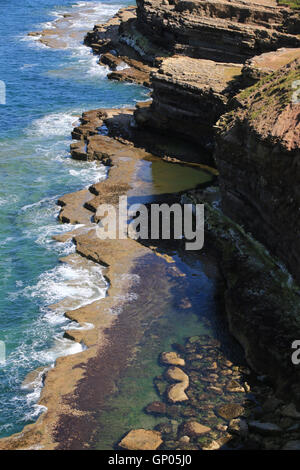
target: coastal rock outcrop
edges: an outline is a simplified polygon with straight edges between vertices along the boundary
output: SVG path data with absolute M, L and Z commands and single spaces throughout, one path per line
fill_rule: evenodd
M 95 25 L 93 30 L 86 35 L 85 40 L 85 44 L 91 47 L 94 53 L 100 55 L 99 64 L 108 66 L 112 71 L 108 76 L 108 78 L 120 81 L 125 81 L 134 82 L 148 86 L 150 85 L 149 80 L 150 73 L 153 69 L 151 60 L 141 52 L 143 51 L 137 47 L 132 47 L 133 43 L 128 39 L 126 41 L 125 36 L 130 37 L 132 28 L 136 20 L 136 7 L 130 6 L 119 10 L 116 15 L 107 22 L 103 24 Z M 136 32 L 136 40 L 141 35 Z
M 242 64 L 253 56 L 282 48 L 300 48 L 300 21 L 298 15 L 288 8 L 279 6 L 271 0 L 264 0 L 248 2 L 241 0 L 228 1 L 224 0 L 137 0 L 137 8 L 131 7 L 120 10 L 115 17 L 103 25 L 98 25 L 85 37 L 85 43 L 92 47 L 94 53 L 101 55 L 99 63 L 111 68 L 108 78 L 143 84 L 153 89 L 152 102 L 138 106 L 135 115 L 136 124 L 139 128 L 153 130 L 161 135 L 176 136 L 185 139 L 187 146 L 191 143 L 211 151 L 213 147 L 214 125 L 220 116 L 231 109 L 231 99 L 240 89 L 253 83 L 253 77 L 248 76 L 246 71 L 254 68 L 249 64 L 241 75 Z M 213 165 L 212 157 L 199 149 L 198 161 L 205 164 Z M 290 58 L 296 56 L 291 51 Z
M 245 63 L 242 70 L 244 81 L 250 84 L 248 85 L 253 85 L 257 81 L 270 74 L 276 71 L 280 68 L 296 59 L 300 59 L 300 48 L 280 48 L 278 50 L 262 54 L 258 56 L 254 56 L 252 59 L 248 59 Z
M 135 81 L 149 86 L 149 73 L 159 67 L 163 59 L 171 56 L 178 55 L 224 62 L 242 63 L 248 58 L 261 53 L 275 50 L 281 47 L 300 47 L 300 21 L 297 13 L 293 14 L 290 9 L 276 5 L 272 0 L 262 0 L 256 2 L 217 0 L 137 0 L 137 8 L 129 7 L 122 9 L 110 20 L 106 24 L 95 25 L 94 29 L 86 35 L 85 43 L 91 47 L 95 53 L 100 55 L 100 64 L 109 66 L 113 72 L 108 77 L 113 79 Z M 123 64 L 128 65 L 124 70 Z
M 275 50 L 281 47 L 298 47 L 300 39 L 292 34 L 299 34 L 300 28 L 300 22 L 297 14 L 292 15 L 289 9 L 277 5 L 271 1 L 248 2 L 241 0 L 234 1 L 220 0 L 137 0 L 137 17 L 136 28 L 141 33 L 163 49 L 167 47 L 171 54 L 181 54 L 193 57 L 241 63 L 245 58 L 267 51 Z
M 209 60 L 195 59 L 181 56 L 177 56 L 163 60 L 159 71 L 151 74 L 151 82 L 153 90 L 152 96 L 153 100 L 148 106 L 137 107 L 134 115 L 137 125 L 141 128 L 151 128 L 161 133 L 163 132 L 174 135 L 180 135 L 190 142 L 209 148 L 212 144 L 214 131 L 213 127 L 218 118 L 226 111 L 228 102 L 241 86 L 240 77 L 242 65 L 227 63 L 220 63 Z M 203 163 L 212 164 L 212 161 L 208 155 L 205 162 L 203 154 L 199 159 Z

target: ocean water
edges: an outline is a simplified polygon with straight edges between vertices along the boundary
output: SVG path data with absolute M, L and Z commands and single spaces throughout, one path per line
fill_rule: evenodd
M 106 286 L 100 267 L 91 266 L 75 269 L 59 263 L 59 258 L 75 251 L 72 243 L 60 244 L 53 241 L 51 236 L 73 228 L 68 225 L 60 225 L 56 218 L 59 211 L 56 201 L 63 194 L 80 189 L 105 177 L 106 171 L 101 165 L 72 161 L 69 154 L 70 132 L 82 111 L 99 107 L 117 107 L 134 104 L 136 100 L 144 100 L 147 92 L 141 87 L 111 82 L 107 78 L 107 68 L 98 66 L 96 57 L 77 39 L 72 39 L 65 50 L 54 50 L 40 44 L 36 39 L 27 37 L 28 32 L 42 29 L 64 13 L 77 11 L 80 17 L 73 25 L 74 31 L 84 31 L 92 28 L 94 24 L 108 19 L 122 6 L 131 3 L 123 0 L 77 2 L 66 0 L 15 0 L 12 5 L 0 0 L 1 13 L 0 34 L 0 79 L 6 84 L 6 105 L 0 105 L 2 116 L 0 126 L 0 340 L 6 345 L 6 363 L 0 365 L 0 438 L 19 431 L 26 425 L 34 421 L 43 409 L 36 404 L 41 390 L 41 373 L 30 387 L 21 385 L 28 373 L 38 368 L 52 367 L 56 358 L 62 355 L 80 352 L 84 346 L 63 339 L 64 330 L 71 325 L 59 310 L 54 311 L 47 306 L 71 296 L 77 306 L 105 296 Z

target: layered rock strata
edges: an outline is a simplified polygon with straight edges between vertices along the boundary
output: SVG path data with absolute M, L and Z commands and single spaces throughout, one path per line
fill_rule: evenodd
M 219 63 L 212 61 L 179 56 L 165 59 L 157 72 L 152 74 L 153 102 L 148 106 L 138 107 L 135 113 L 135 119 L 138 126 L 143 129 L 152 128 L 159 132 L 169 134 L 170 138 L 174 135 L 178 135 L 203 147 L 211 148 L 214 132 L 213 126 L 218 119 L 226 110 L 231 97 L 236 93 L 241 85 L 241 65 L 226 63 Z M 201 161 L 201 151 L 199 151 L 199 161 Z
M 254 84 L 255 82 L 272 73 L 277 71 L 280 68 L 297 59 L 300 59 L 300 48 L 280 48 L 278 50 L 262 54 L 246 61 L 243 67 L 242 72 L 244 80 L 249 86 Z
M 99 135 L 100 130 L 104 131 L 121 143 L 130 143 L 137 148 L 143 149 L 168 161 L 178 162 L 182 160 L 199 164 L 213 166 L 214 162 L 211 154 L 200 149 L 196 140 L 191 138 L 189 142 L 184 136 L 179 133 L 173 135 L 171 140 L 168 133 L 163 134 L 160 129 L 156 129 L 148 125 L 143 125 L 151 105 L 151 101 L 136 104 L 136 108 L 124 108 L 120 110 L 113 109 L 109 110 L 98 109 L 83 113 L 80 126 L 74 128 L 72 133 L 73 141 L 71 145 L 71 154 L 74 159 L 85 160 L 99 160 L 103 163 L 110 165 L 109 155 L 104 151 L 107 147 L 103 135 Z M 213 171 L 211 167 L 209 171 Z
M 86 35 L 85 40 L 85 44 L 91 47 L 94 53 L 100 55 L 99 64 L 107 66 L 113 71 L 108 76 L 108 78 L 121 81 L 128 81 L 150 86 L 150 73 L 153 69 L 152 62 L 138 47 L 132 47 L 133 42 L 129 40 L 130 32 L 126 41 L 125 37 L 127 32 L 131 31 L 136 20 L 136 7 L 128 7 L 119 10 L 117 14 L 105 24 L 95 25 L 93 30 Z M 136 42 L 141 35 L 136 32 Z M 149 51 L 152 50 L 151 45 L 148 45 Z
M 267 1 L 254 1 L 192 0 L 174 0 L 170 1 L 150 0 L 137 0 L 137 30 L 163 49 L 167 47 L 172 54 L 182 54 L 194 57 L 239 63 L 248 57 L 276 49 L 280 47 L 294 47 L 299 46 L 299 38 L 292 34 L 299 34 L 300 26 L 299 18 L 297 14 L 292 15 L 290 9 L 278 7 L 275 2 Z
M 108 66 L 113 70 L 107 77 L 118 80 L 134 81 L 153 87 L 152 104 L 138 107 L 135 116 L 137 125 L 144 129 L 154 129 L 160 133 L 185 137 L 186 141 L 211 150 L 213 146 L 214 125 L 220 116 L 230 109 L 231 98 L 238 90 L 252 83 L 257 77 L 249 76 L 250 70 L 255 74 L 251 63 L 245 67 L 241 76 L 239 76 L 243 62 L 256 55 L 281 48 L 289 49 L 300 47 L 300 22 L 297 13 L 292 13 L 290 9 L 278 6 L 271 0 L 265 0 L 254 2 L 212 0 L 178 1 L 138 0 L 136 9 L 132 7 L 121 10 L 114 18 L 104 25 L 96 25 L 93 31 L 86 36 L 85 42 L 92 47 L 94 52 L 100 55 L 100 63 Z M 290 56 L 290 60 L 298 54 L 291 51 L 280 55 Z M 212 164 L 205 160 L 199 154 L 199 161 Z
M 265 78 L 252 87 L 241 93 L 237 98 L 241 106 L 233 112 L 224 115 L 218 123 L 217 142 L 215 157 L 220 176 L 220 186 L 222 197 L 222 207 L 225 213 L 249 230 L 285 263 L 291 273 L 300 281 L 299 257 L 300 253 L 299 232 L 300 234 L 299 215 L 300 200 L 298 191 L 300 174 L 300 107 L 298 94 L 300 75 L 300 63 L 298 59 Z

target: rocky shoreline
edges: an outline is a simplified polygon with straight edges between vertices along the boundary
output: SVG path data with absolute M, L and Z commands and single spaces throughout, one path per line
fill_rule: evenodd
M 182 202 L 205 202 L 207 242 L 217 256 L 223 277 L 224 309 L 230 331 L 243 347 L 252 372 L 228 362 L 217 345 L 205 337 L 190 338 L 175 351 L 165 351 L 160 359 L 168 369 L 154 381 L 160 398 L 146 408 L 146 412 L 168 417 L 166 423 L 154 430 L 134 430 L 120 438 L 119 447 L 127 449 L 163 449 L 214 450 L 222 448 L 300 449 L 299 411 L 299 371 L 291 361 L 291 344 L 300 334 L 299 313 L 298 220 L 299 202 L 297 183 L 299 176 L 299 103 L 292 101 L 293 83 L 300 79 L 300 22 L 298 13 L 267 0 L 256 2 L 139 0 L 136 7 L 124 8 L 106 24 L 96 25 L 84 41 L 100 56 L 99 63 L 112 69 L 108 78 L 142 84 L 152 89 L 150 102 L 138 104 L 135 109 L 109 110 L 94 110 L 83 114 L 80 125 L 72 131 L 71 157 L 83 160 L 95 160 L 110 166 L 108 179 L 85 190 L 60 198 L 60 221 L 84 224 L 84 228 L 55 238 L 59 241 L 74 239 L 77 254 L 62 260 L 69 263 L 79 263 L 86 259 L 105 265 L 110 288 L 107 298 L 67 314 L 72 321 L 94 323 L 94 329 L 65 332 L 68 337 L 84 344 L 89 348 L 78 355 L 58 359 L 55 369 L 48 372 L 40 402 L 49 410 L 19 435 L 0 441 L 0 448 L 35 448 L 37 441 L 42 448 L 84 448 L 92 438 L 95 422 L 90 409 L 78 406 L 79 391 L 90 381 L 99 393 L 99 403 L 114 385 L 105 366 L 96 373 L 105 378 L 107 385 L 101 388 L 93 377 L 91 364 L 102 356 L 108 359 L 115 346 L 107 341 L 117 319 L 108 313 L 123 306 L 131 285 L 126 276 L 134 274 L 137 265 L 146 257 L 168 264 L 168 255 L 132 240 L 100 241 L 95 235 L 96 210 L 100 203 L 116 204 L 120 195 L 145 197 L 153 190 L 136 176 L 138 165 L 143 160 L 158 156 L 168 161 L 215 166 L 219 174 L 220 193 L 211 188 L 204 192 L 200 189 L 178 194 Z M 70 434 L 75 428 L 79 430 L 76 438 Z M 208 393 L 215 397 L 213 406 Z M 120 284 L 120 275 L 127 279 Z

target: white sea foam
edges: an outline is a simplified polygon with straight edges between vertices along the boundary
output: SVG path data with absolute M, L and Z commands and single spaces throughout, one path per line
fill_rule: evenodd
M 120 4 L 110 4 L 103 2 L 78 2 L 72 6 L 72 10 L 77 12 L 79 17 L 76 20 L 72 22 L 72 27 L 75 29 L 90 29 L 96 24 L 107 21 L 110 18 L 124 5 Z
M 27 42 L 29 47 L 31 48 L 40 49 L 48 49 L 48 46 L 40 41 L 40 40 L 42 36 L 41 35 L 33 36 L 29 36 L 28 35 L 15 38 L 23 42 Z
M 79 324 L 75 322 L 71 322 L 73 323 L 67 325 L 63 327 L 63 329 L 68 330 L 89 330 L 94 329 L 95 326 L 91 323 L 86 322 Z
M 67 264 L 61 264 L 50 270 L 42 274 L 36 284 L 32 286 L 28 286 L 20 292 L 28 298 L 37 298 L 47 305 L 53 304 L 67 299 L 74 310 L 78 308 L 105 297 L 106 293 L 107 285 L 102 273 L 101 267 L 92 262 L 87 261 L 85 267 L 78 267 Z
M 38 64 L 22 64 L 24 65 L 20 66 L 19 70 L 23 71 L 24 70 L 33 68 Z
M 30 127 L 25 130 L 26 134 L 30 136 L 40 137 L 42 138 L 52 136 L 69 136 L 71 131 L 73 127 L 77 124 L 79 116 L 72 113 L 64 112 L 59 113 L 53 113 L 46 115 L 41 118 L 34 121 Z
M 61 357 L 80 353 L 87 348 L 83 345 L 63 337 L 56 336 L 54 346 L 50 349 L 41 352 L 41 359 L 45 362 L 53 364 L 58 357 Z
M 117 296 L 118 301 L 117 305 L 109 309 L 110 314 L 117 316 L 121 314 L 123 310 L 124 305 L 127 303 L 133 302 L 137 300 L 140 297 L 134 292 L 129 292 L 129 293 L 122 295 Z
M 26 384 L 21 387 L 24 390 L 29 390 L 29 392 L 26 396 L 27 405 L 31 407 L 30 411 L 25 416 L 25 420 L 32 420 L 48 409 L 44 406 L 37 404 L 40 397 L 43 386 L 43 381 L 45 373 L 54 367 L 55 362 L 58 357 L 60 357 L 79 353 L 86 349 L 83 345 L 57 335 L 55 339 L 54 344 L 50 349 L 39 352 L 39 362 L 44 363 L 50 364 L 50 365 L 42 369 L 36 376 L 33 381 Z M 32 359 L 35 359 L 34 354 Z
M 77 167 L 74 165 L 74 161 L 72 160 L 73 165 L 69 170 L 69 174 L 77 178 L 84 184 L 88 186 L 99 181 L 104 180 L 107 176 L 108 168 L 96 162 L 92 162 L 86 163 L 83 167 L 80 163 Z

